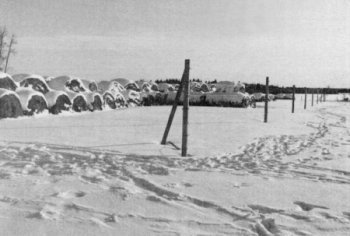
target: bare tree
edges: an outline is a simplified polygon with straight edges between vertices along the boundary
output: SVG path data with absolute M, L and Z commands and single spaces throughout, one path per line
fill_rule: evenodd
M 0 27 L 0 70 L 2 70 L 2 66 L 4 62 L 4 61 L 6 58 L 5 54 L 5 50 L 7 45 L 6 41 L 7 33 L 8 33 L 6 27 L 2 27 L 1 29 Z
M 12 34 L 8 49 L 6 59 L 5 67 L 4 71 L 6 74 L 9 59 L 11 54 L 15 54 L 16 52 L 14 48 L 13 47 L 14 44 L 17 44 L 17 42 L 15 38 L 15 36 L 16 35 Z

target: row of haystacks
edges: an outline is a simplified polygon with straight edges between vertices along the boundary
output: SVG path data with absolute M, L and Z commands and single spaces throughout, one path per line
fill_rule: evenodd
M 31 115 L 40 113 L 46 110 L 53 114 L 58 114 L 64 111 L 72 111 L 77 112 L 101 110 L 105 108 L 109 108 L 113 109 L 141 104 L 140 95 L 137 84 L 131 81 L 127 81 L 123 79 L 119 79 L 108 81 L 102 81 L 98 83 L 70 76 L 48 77 L 44 77 L 39 75 L 19 74 L 11 76 L 8 74 L 0 72 L 0 118 L 15 117 L 23 115 Z
M 115 109 L 132 106 L 136 106 L 169 105 L 174 103 L 177 92 L 179 88 L 179 84 L 156 83 L 142 80 L 137 81 L 121 78 L 98 82 L 86 80 L 71 76 L 45 77 L 39 75 L 23 74 L 10 75 L 0 72 L 0 118 L 11 117 L 15 117 L 23 115 L 31 115 L 42 112 L 46 110 L 53 114 L 58 114 L 64 111 L 72 111 L 76 112 L 102 110 L 105 109 Z M 244 84 L 227 81 L 223 81 L 215 84 L 209 84 L 198 82 L 190 82 L 190 95 L 189 99 L 190 105 L 213 106 L 246 107 L 250 105 L 254 105 L 256 101 L 263 101 L 266 96 L 262 93 L 258 93 L 251 95 L 245 92 L 245 88 Z M 183 94 L 181 94 L 179 103 L 182 104 L 183 100 Z M 277 97 L 270 95 L 268 100 L 273 100 Z

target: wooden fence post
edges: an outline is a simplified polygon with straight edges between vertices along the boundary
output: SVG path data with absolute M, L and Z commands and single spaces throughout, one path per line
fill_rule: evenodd
M 305 86 L 305 94 L 304 105 L 304 109 L 308 108 L 307 107 L 307 89 Z
M 320 103 L 319 102 L 319 89 L 317 89 L 317 95 L 316 104 Z
M 269 77 L 266 77 L 266 85 L 265 90 L 266 94 L 265 101 L 264 118 L 264 122 L 267 123 L 268 119 L 268 108 L 269 92 Z
M 295 103 L 295 85 L 293 85 L 293 89 L 292 102 L 292 113 L 294 113 Z
M 312 88 L 312 101 L 311 105 L 314 106 L 314 90 Z
M 177 107 L 179 101 L 182 93 L 184 80 L 185 80 L 184 78 L 189 75 L 189 61 L 185 60 L 185 68 L 180 83 L 172 108 L 170 115 L 168 119 L 167 125 L 162 138 L 161 144 L 164 145 L 166 144 L 168 134 L 170 130 L 172 123 Z
M 190 87 L 189 80 L 189 73 L 186 73 L 186 75 L 183 82 L 184 90 L 183 110 L 183 120 L 182 139 L 182 156 L 185 157 L 187 156 L 187 151 L 188 133 L 188 127 L 189 99 L 189 91 L 190 93 L 189 85 Z M 186 60 L 185 64 L 185 68 L 189 68 L 190 66 L 190 60 Z

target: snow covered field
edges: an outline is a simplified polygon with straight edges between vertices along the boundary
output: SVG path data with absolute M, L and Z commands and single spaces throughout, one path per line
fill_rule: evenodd
M 0 120 L 0 227 L 3 235 L 260 235 L 350 235 L 350 175 L 350 103 L 328 102 L 303 110 L 303 101 L 298 97 L 296 101 L 296 114 L 290 114 L 291 101 L 270 102 L 269 123 L 263 123 L 263 103 L 259 103 L 256 109 L 223 108 L 215 107 L 190 107 L 189 158 L 180 158 L 181 134 L 181 108 L 179 106 L 168 140 L 173 143 L 165 146 L 159 145 L 171 107 L 138 107 L 130 109 L 55 116 L 51 115 L 14 119 Z

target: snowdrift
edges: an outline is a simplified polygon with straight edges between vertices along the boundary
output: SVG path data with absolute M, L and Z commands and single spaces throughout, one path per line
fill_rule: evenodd
M 23 111 L 22 108 L 18 95 L 14 92 L 9 90 L 0 88 L 0 119 L 2 118 L 17 117 L 23 115 Z
M 48 108 L 46 99 L 45 98 L 43 94 L 34 90 L 27 88 L 20 88 L 16 91 L 18 95 L 18 97 L 19 97 L 23 112 L 24 115 L 31 115 L 43 112 L 44 110 Z
M 45 97 L 47 102 L 48 108 L 50 113 L 54 114 L 58 114 L 62 112 L 62 111 L 66 111 L 69 110 L 69 109 L 72 104 L 67 93 L 63 92 L 64 91 L 51 90 L 45 94 Z
M 0 88 L 6 89 L 10 90 L 15 91 L 18 86 L 10 75 L 2 72 L 0 72 Z

